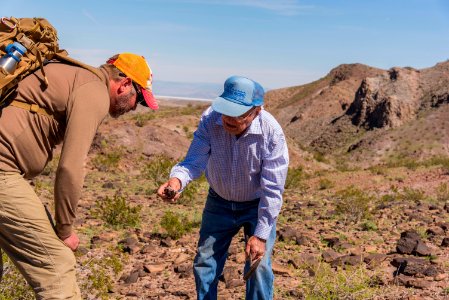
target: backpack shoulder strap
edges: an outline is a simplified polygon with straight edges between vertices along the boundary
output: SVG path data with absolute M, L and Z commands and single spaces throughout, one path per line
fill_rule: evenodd
M 74 65 L 79 66 L 92 72 L 93 73 L 102 80 L 104 80 L 104 74 L 98 69 L 89 65 L 72 58 L 67 55 L 63 52 L 60 52 L 55 54 L 54 58 L 64 63 L 64 62 L 70 64 Z

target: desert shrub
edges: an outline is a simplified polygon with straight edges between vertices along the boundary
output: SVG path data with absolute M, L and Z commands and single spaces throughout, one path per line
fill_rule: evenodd
M 288 171 L 285 185 L 285 189 L 291 189 L 299 188 L 303 187 L 301 181 L 305 178 L 305 174 L 302 167 L 300 166 L 301 167 L 291 168 L 289 166 Z
M 403 200 L 410 201 L 417 203 L 424 200 L 428 199 L 428 198 L 422 190 L 410 188 L 406 187 L 402 192 L 400 195 L 400 196 Z
M 322 190 L 328 189 L 334 187 L 334 183 L 330 180 L 326 178 L 324 178 L 319 180 L 319 189 Z
M 171 168 L 177 163 L 172 159 L 164 155 L 160 155 L 155 157 L 145 164 L 143 168 L 142 173 L 145 178 L 149 180 L 149 186 L 155 190 L 162 184 L 168 180 Z
M 312 272 L 315 276 L 305 278 L 300 286 L 303 291 L 305 299 L 327 299 L 331 300 L 344 299 L 372 299 L 378 292 L 377 284 L 375 278 L 371 277 L 363 264 L 361 266 L 353 267 L 347 267 L 343 269 L 334 270 L 329 264 L 322 263 L 313 268 Z
M 361 225 L 361 229 L 364 231 L 376 231 L 378 228 L 375 222 L 368 220 L 366 221 L 364 221 Z
M 145 126 L 149 120 L 155 119 L 156 115 L 155 112 L 148 112 L 144 113 L 138 113 L 132 116 L 135 121 L 136 126 L 141 127 Z
M 117 168 L 121 159 L 123 155 L 123 149 L 121 148 L 114 148 L 116 149 L 111 149 L 107 151 L 102 152 L 96 155 L 92 161 L 93 165 L 100 171 L 112 171 Z
M 0 287 L 0 300 L 17 300 L 15 299 L 30 300 L 35 299 L 34 294 L 31 288 L 17 269 L 9 258 L 2 252 L 3 272 L 3 276 L 1 280 Z
M 447 183 L 441 183 L 437 188 L 436 194 L 436 198 L 438 202 L 445 202 L 449 201 L 449 189 Z
M 449 157 L 447 156 L 435 156 L 426 161 L 425 164 L 427 166 L 437 165 L 441 166 L 446 173 L 449 172 Z
M 369 170 L 372 174 L 379 175 L 387 175 L 387 168 L 384 166 L 380 165 L 376 165 L 369 168 Z
M 178 199 L 178 203 L 185 204 L 192 204 L 202 191 L 203 191 L 207 190 L 208 184 L 206 179 L 204 175 L 201 176 L 201 177 L 197 179 L 190 182 L 183 191 L 179 200 Z
M 195 220 L 192 221 L 188 219 L 186 215 L 168 210 L 167 209 L 162 217 L 160 222 L 160 226 L 165 230 L 165 234 L 169 237 L 176 240 L 182 237 L 183 235 L 192 231 L 192 229 L 199 226 L 200 222 Z
M 358 223 L 361 219 L 365 219 L 369 218 L 371 205 L 374 200 L 373 196 L 353 186 L 347 188 L 336 193 L 336 212 L 346 221 Z
M 319 152 L 314 152 L 313 155 L 313 157 L 316 161 L 324 163 L 328 163 L 328 161 L 323 153 Z
M 101 201 L 96 202 L 98 207 L 94 214 L 104 221 L 109 225 L 115 228 L 138 227 L 140 226 L 141 219 L 140 218 L 140 214 L 142 207 L 141 205 L 134 206 L 130 206 L 127 202 L 125 197 L 117 193 L 112 198 L 108 197 Z
M 109 293 L 113 288 L 117 276 L 123 269 L 122 255 L 117 251 L 109 252 L 104 257 L 91 259 L 82 265 L 83 269 L 87 270 L 87 276 L 84 277 L 80 285 L 83 299 L 89 299 L 93 296 L 97 299 L 109 299 Z

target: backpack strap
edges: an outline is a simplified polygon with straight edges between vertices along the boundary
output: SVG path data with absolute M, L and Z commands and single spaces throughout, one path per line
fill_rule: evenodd
M 102 72 L 100 70 L 89 65 L 72 58 L 67 55 L 67 52 L 63 51 L 60 52 L 55 54 L 54 57 L 55 58 L 61 62 L 81 67 L 90 71 L 93 73 L 103 81 L 104 81 L 104 76 Z
M 16 107 L 35 113 L 49 117 L 53 117 L 53 113 L 50 111 L 44 108 L 43 108 L 36 104 L 31 104 L 20 101 L 14 100 L 8 105 Z

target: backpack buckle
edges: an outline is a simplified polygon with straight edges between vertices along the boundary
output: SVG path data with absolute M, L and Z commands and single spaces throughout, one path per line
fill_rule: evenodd
M 35 104 L 31 104 L 30 107 L 30 111 L 34 113 L 37 113 L 38 112 L 40 108 L 39 105 Z

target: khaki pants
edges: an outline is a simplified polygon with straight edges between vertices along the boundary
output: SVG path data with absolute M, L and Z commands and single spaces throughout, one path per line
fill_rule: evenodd
M 81 299 L 80 292 L 76 282 L 75 269 L 76 260 L 73 253 L 56 235 L 51 225 L 42 203 L 26 180 L 19 173 L 0 172 L 0 246 L 11 259 L 33 289 L 37 299 Z

